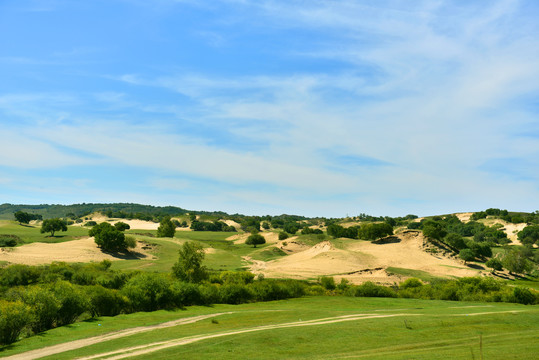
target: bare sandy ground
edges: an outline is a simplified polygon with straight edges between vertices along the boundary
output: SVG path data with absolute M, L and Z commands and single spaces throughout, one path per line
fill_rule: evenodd
M 234 241 L 234 244 L 244 244 L 246 240 L 250 235 L 249 233 L 243 233 L 239 234 L 233 235 L 227 238 L 227 240 Z M 265 237 L 267 245 L 268 244 L 274 244 L 280 241 L 278 239 L 278 234 L 273 232 L 262 232 L 259 234 Z
M 460 221 L 465 223 L 469 221 L 470 221 L 470 217 L 472 216 L 473 212 L 467 212 L 463 213 L 456 213 L 455 215 Z
M 63 262 L 90 262 L 92 261 L 99 262 L 106 259 L 111 260 L 118 260 L 118 258 L 103 252 L 96 245 L 93 237 L 89 238 L 88 237 L 78 240 L 73 240 L 68 242 L 48 244 L 38 242 L 9 249 L 5 248 L 0 251 L 0 261 L 7 261 L 12 263 L 32 265 L 49 264 L 54 261 Z M 142 248 L 143 244 L 139 243 L 133 251 L 143 258 L 152 258 L 152 255 Z
M 289 277 L 301 279 L 315 278 L 321 275 L 330 275 L 338 278 L 345 278 L 354 283 L 361 283 L 365 281 L 372 281 L 380 283 L 390 283 L 402 281 L 405 277 L 390 274 L 386 271 L 387 267 L 396 267 L 424 271 L 436 276 L 444 277 L 453 276 L 471 276 L 478 275 L 478 271 L 465 266 L 460 260 L 429 254 L 422 249 L 423 243 L 422 233 L 413 231 L 398 235 L 400 242 L 383 244 L 375 244 L 368 241 L 358 241 L 351 244 L 345 249 L 337 249 L 329 242 L 323 242 L 312 247 L 275 260 L 264 262 L 251 262 L 251 271 L 263 274 L 267 277 Z
M 88 216 L 89 219 L 98 222 L 96 223 L 108 222 L 113 225 L 118 222 L 123 222 L 128 224 L 131 229 L 148 230 L 155 230 L 159 227 L 159 223 L 154 223 L 154 222 L 135 219 L 127 220 L 129 219 L 109 218 L 99 213 L 95 213 Z M 84 226 L 85 222 L 79 224 L 75 224 L 72 226 Z

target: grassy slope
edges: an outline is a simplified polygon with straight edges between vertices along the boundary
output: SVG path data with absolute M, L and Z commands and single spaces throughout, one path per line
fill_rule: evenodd
M 183 311 L 160 311 L 153 313 L 140 313 L 80 323 L 71 326 L 48 331 L 40 336 L 22 340 L 0 354 L 4 356 L 63 342 L 92 336 L 120 329 L 168 321 L 185 317 L 230 311 L 234 314 L 216 316 L 217 323 L 213 323 L 208 319 L 195 323 L 138 334 L 47 357 L 46 359 L 68 359 L 96 354 L 128 347 L 198 335 L 245 329 L 270 324 L 278 324 L 354 314 L 406 314 L 398 317 L 363 319 L 322 325 L 264 330 L 220 337 L 169 348 L 135 358 L 169 359 L 174 358 L 264 359 L 287 358 L 312 358 L 317 359 L 348 358 L 385 359 L 464 359 L 479 358 L 479 335 L 483 336 L 483 354 L 485 359 L 534 359 L 539 349 L 539 307 L 510 304 L 492 304 L 381 298 L 313 297 L 307 298 L 235 306 L 229 305 L 217 305 L 213 307 L 193 307 Z M 506 312 L 494 314 L 475 316 L 466 314 L 482 312 Z M 509 313 L 505 311 L 517 310 L 523 312 Z
M 46 233 L 44 234 L 40 233 L 41 226 L 23 225 L 19 225 L 16 221 L 2 220 L 0 222 L 0 234 L 8 234 L 15 235 L 21 238 L 24 243 L 42 242 L 45 243 L 55 243 L 69 241 L 84 236 L 88 236 L 88 228 L 83 228 L 76 226 L 68 226 L 68 230 L 65 232 L 56 232 L 54 237 L 50 237 L 50 233 Z

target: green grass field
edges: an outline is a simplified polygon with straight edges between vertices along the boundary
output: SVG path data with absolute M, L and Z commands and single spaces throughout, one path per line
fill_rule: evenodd
M 95 358 L 104 359 L 120 356 L 133 359 L 169 359 L 173 358 L 238 359 L 420 359 L 535 359 L 539 350 L 539 307 L 513 304 L 453 302 L 405 299 L 330 297 L 309 297 L 282 301 L 236 305 L 217 305 L 213 307 L 191 307 L 186 310 L 139 313 L 108 318 L 102 318 L 48 331 L 38 336 L 22 340 L 0 352 L 0 356 L 8 356 L 27 351 L 120 330 L 202 315 L 208 315 L 197 322 L 146 331 L 50 355 L 43 359 L 63 359 L 82 358 L 111 352 L 115 353 Z M 131 347 L 151 352 L 137 355 Z
M 88 236 L 88 228 L 76 226 L 68 226 L 68 230 L 64 232 L 56 232 L 54 237 L 50 237 L 50 233 L 40 233 L 41 226 L 25 225 L 27 224 L 21 225 L 15 221 L 5 220 L 0 220 L 0 234 L 17 235 L 23 242 L 21 245 L 35 242 L 52 243 L 58 243 L 73 240 L 84 236 Z

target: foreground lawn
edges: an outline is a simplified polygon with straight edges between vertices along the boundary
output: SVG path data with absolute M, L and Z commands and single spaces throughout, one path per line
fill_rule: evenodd
M 217 305 L 213 307 L 191 307 L 186 310 L 139 313 L 78 323 L 71 326 L 48 331 L 39 336 L 23 340 L 0 352 L 0 356 L 8 356 L 30 350 L 125 329 L 198 316 L 209 315 L 195 322 L 144 331 L 50 355 L 43 359 L 68 359 L 95 356 L 99 358 L 166 359 L 176 358 L 233 359 L 303 359 L 474 359 L 526 359 L 535 359 L 539 350 L 539 307 L 513 304 L 455 302 L 402 299 L 331 297 L 308 297 L 283 301 L 237 305 Z

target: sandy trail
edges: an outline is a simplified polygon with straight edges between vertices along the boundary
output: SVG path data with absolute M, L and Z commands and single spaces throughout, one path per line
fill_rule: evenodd
M 87 346 L 106 341 L 124 337 L 140 333 L 182 325 L 194 323 L 206 319 L 226 314 L 231 314 L 234 312 L 225 312 L 223 313 L 219 313 L 204 315 L 176 320 L 154 325 L 148 326 L 137 327 L 123 330 L 89 338 L 77 340 L 69 342 L 34 350 L 4 358 L 7 360 L 26 360 L 35 359 L 77 349 Z

